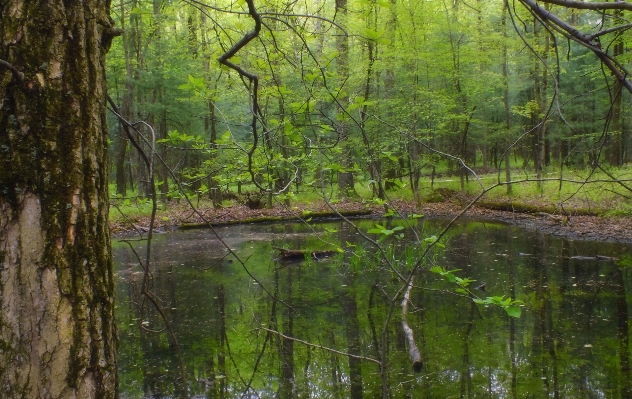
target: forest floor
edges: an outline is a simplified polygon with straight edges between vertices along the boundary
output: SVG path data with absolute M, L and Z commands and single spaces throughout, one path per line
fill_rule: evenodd
M 481 203 L 472 207 L 461 218 L 503 222 L 532 230 L 539 230 L 547 233 L 572 239 L 617 242 L 632 242 L 632 217 L 611 217 L 597 216 L 584 211 L 554 209 L 548 204 L 530 200 L 521 204 L 509 203 Z M 155 230 L 161 232 L 203 225 L 207 221 L 214 225 L 262 222 L 277 222 L 282 221 L 335 216 L 325 202 L 311 203 L 307 206 L 294 206 L 290 208 L 278 204 L 269 209 L 251 209 L 244 205 L 234 205 L 217 209 L 201 204 L 198 210 L 199 215 L 185 204 L 172 201 L 165 210 L 160 210 L 155 220 Z M 389 202 L 390 208 L 405 216 L 412 213 L 422 215 L 426 218 L 453 218 L 463 209 L 462 200 L 457 197 L 447 198 L 440 202 L 425 202 L 417 206 L 414 201 L 395 200 Z M 120 217 L 120 213 L 113 207 L 111 212 L 119 215 L 110 222 L 110 227 L 114 236 L 126 236 L 147 232 L 150 218 L 144 215 Z M 385 210 L 384 206 L 356 201 L 347 200 L 338 202 L 334 205 L 337 212 L 370 218 L 378 218 L 383 217 Z

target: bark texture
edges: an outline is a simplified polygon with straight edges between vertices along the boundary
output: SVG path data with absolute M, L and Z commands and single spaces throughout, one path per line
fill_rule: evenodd
M 0 57 L 25 74 L 22 82 L 0 67 L 0 398 L 111 398 L 118 397 L 115 357 L 116 335 L 114 320 L 113 285 L 107 216 L 107 139 L 105 109 L 105 55 L 115 31 L 109 16 L 109 2 L 90 0 L 78 2 L 19 0 L 3 0 L 0 4 Z

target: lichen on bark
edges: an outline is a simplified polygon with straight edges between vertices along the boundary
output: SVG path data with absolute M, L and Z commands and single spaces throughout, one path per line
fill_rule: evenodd
M 7 0 L 0 3 L 0 56 L 24 74 L 24 82 L 19 82 L 7 71 L 0 69 L 0 254 L 0 398 L 117 398 L 116 352 L 116 331 L 114 320 L 113 281 L 107 222 L 108 197 L 107 186 L 107 135 L 105 117 L 105 54 L 109 46 L 112 23 L 109 17 L 109 1 L 86 0 L 82 2 Z

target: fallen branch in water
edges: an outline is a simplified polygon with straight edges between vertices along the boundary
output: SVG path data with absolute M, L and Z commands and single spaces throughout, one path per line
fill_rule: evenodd
M 416 372 L 421 372 L 423 364 L 420 352 L 414 340 L 413 331 L 409 326 L 406 319 L 407 311 L 407 306 L 410 299 L 410 294 L 413 284 L 413 279 L 411 278 L 404 296 L 404 298 L 401 303 L 402 309 L 402 327 L 408 343 L 409 352 L 409 356 L 412 363 L 413 369 Z
M 355 358 L 372 362 L 377 363 L 375 364 L 380 364 L 380 361 L 375 359 L 363 356 L 355 355 L 348 353 L 342 352 L 331 348 L 325 347 L 321 345 L 315 344 L 295 338 L 284 335 L 280 332 L 263 327 L 259 327 L 258 329 L 272 333 L 277 335 L 284 339 L 291 340 L 302 344 L 308 346 L 321 349 L 327 351 L 340 355 Z

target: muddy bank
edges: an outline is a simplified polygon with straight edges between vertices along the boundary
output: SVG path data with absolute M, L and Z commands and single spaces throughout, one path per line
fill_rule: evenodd
M 504 222 L 531 230 L 535 230 L 558 236 L 562 236 L 571 239 L 611 242 L 621 242 L 632 243 L 632 219 L 623 217 L 615 218 L 585 215 L 570 215 L 570 217 L 542 212 L 530 213 L 510 212 L 484 208 L 480 206 L 475 206 L 464 214 L 464 218 L 491 220 Z M 441 203 L 439 204 L 424 204 L 422 213 L 427 217 L 454 217 L 462 208 L 452 203 Z
M 632 242 L 632 218 L 613 218 L 585 215 L 575 215 L 565 216 L 543 212 L 512 212 L 490 209 L 480 206 L 474 206 L 463 215 L 463 218 L 499 221 L 522 227 L 572 239 L 613 242 Z M 240 223 L 277 222 L 296 220 L 314 220 L 331 218 L 336 216 L 326 204 L 318 204 L 306 209 L 293 209 L 279 206 L 271 209 L 251 209 L 242 205 L 219 209 L 200 209 L 199 213 L 214 225 L 222 225 Z M 463 209 L 457 203 L 449 201 L 438 203 L 423 203 L 419 209 L 412 203 L 401 201 L 393 201 L 391 207 L 404 215 L 416 213 L 428 218 L 453 218 Z M 155 229 L 159 232 L 171 231 L 183 227 L 198 227 L 205 223 L 201 217 L 190 209 L 172 207 L 168 210 L 160 212 L 155 221 Z M 354 202 L 335 203 L 336 210 L 350 217 L 383 217 L 385 207 Z M 114 237 L 137 235 L 146 232 L 149 226 L 149 217 L 138 217 L 133 220 L 109 223 Z

